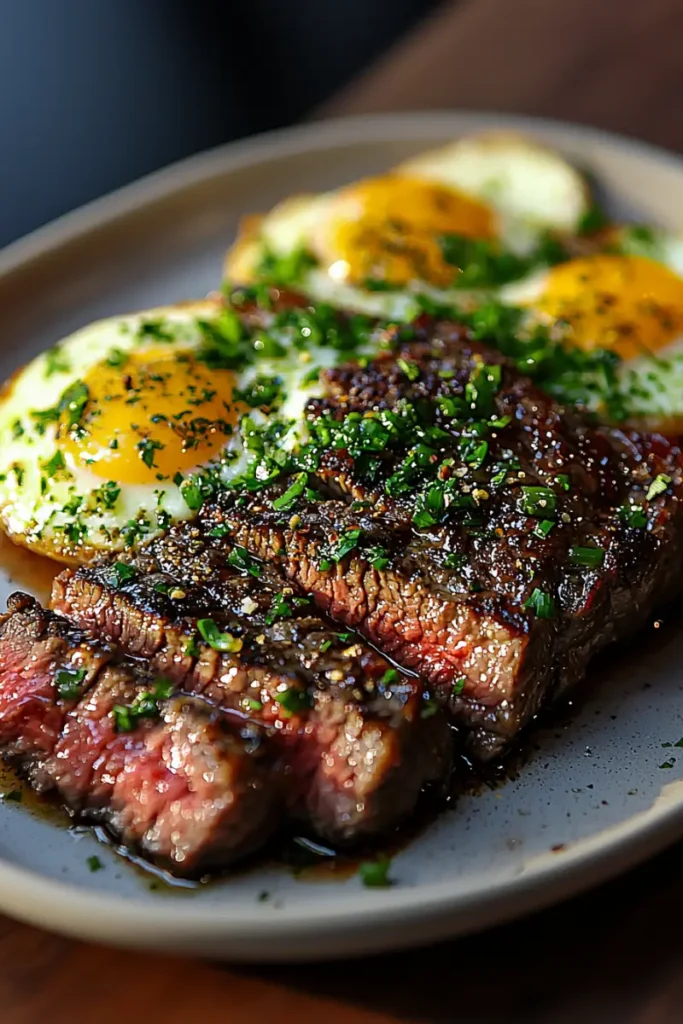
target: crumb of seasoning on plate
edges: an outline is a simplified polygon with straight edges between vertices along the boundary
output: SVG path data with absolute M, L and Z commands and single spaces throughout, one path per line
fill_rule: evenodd
M 258 902 L 264 902 L 269 900 L 271 895 L 269 891 L 264 890 L 259 893 L 258 898 Z
M 3 794 L 4 801 L 18 802 L 18 803 L 22 801 L 23 797 L 22 790 L 16 789 Z
M 93 855 L 88 857 L 86 862 L 90 871 L 95 872 L 101 870 L 104 866 L 101 861 L 97 855 Z
M 394 884 L 393 880 L 389 878 L 389 872 L 391 865 L 391 859 L 385 856 L 372 861 L 367 861 L 360 864 L 358 873 L 363 885 L 370 888 L 379 888 L 388 887 Z

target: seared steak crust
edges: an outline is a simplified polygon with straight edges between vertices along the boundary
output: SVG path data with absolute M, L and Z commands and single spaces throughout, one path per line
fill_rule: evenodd
M 166 537 L 151 544 L 139 558 L 129 579 L 119 583 L 111 567 L 68 570 L 55 579 L 52 605 L 70 620 L 120 646 L 128 654 L 149 658 L 155 670 L 172 679 L 187 693 L 198 694 L 229 715 L 267 727 L 270 742 L 286 766 L 289 811 L 311 825 L 319 836 L 336 843 L 353 841 L 391 827 L 412 810 L 424 784 L 444 779 L 450 760 L 450 735 L 441 712 L 428 701 L 423 683 L 392 668 L 387 660 L 349 633 L 340 633 L 312 611 L 312 602 L 301 601 L 270 566 L 239 558 L 242 571 L 226 562 L 229 549 L 225 538 L 213 538 L 188 523 L 173 528 Z M 197 624 L 210 617 L 220 634 L 233 637 L 235 651 L 221 653 L 201 637 Z
M 224 867 L 260 846 L 277 823 L 278 774 L 256 726 L 232 722 L 199 699 L 173 696 L 157 701 L 156 711 L 137 719 L 128 730 L 118 732 L 116 713 L 152 691 L 155 679 L 142 666 L 118 659 L 112 646 L 95 640 L 24 595 L 10 597 L 8 613 L 0 620 L 0 742 L 4 755 L 19 762 L 32 785 L 40 791 L 55 790 L 70 809 L 90 819 L 103 822 L 118 840 L 179 875 L 193 875 Z
M 681 564 L 681 456 L 678 448 L 661 437 L 597 426 L 587 417 L 565 409 L 506 364 L 500 354 L 468 339 L 460 329 L 441 323 L 428 337 L 362 367 L 345 367 L 327 372 L 325 394 L 308 408 L 313 430 L 322 423 L 328 443 L 308 457 L 308 488 L 318 488 L 318 502 L 302 495 L 284 511 L 272 502 L 287 489 L 292 479 L 253 495 L 246 508 L 224 496 L 202 510 L 200 529 L 230 529 L 236 542 L 273 566 L 335 619 L 358 630 L 399 663 L 424 675 L 457 722 L 468 727 L 472 752 L 485 758 L 497 753 L 538 709 L 542 700 L 580 679 L 592 654 L 636 626 L 678 586 Z M 348 551 L 336 558 L 339 542 L 355 538 Z M 379 545 L 386 557 L 372 557 Z M 393 416 L 404 436 L 391 427 Z

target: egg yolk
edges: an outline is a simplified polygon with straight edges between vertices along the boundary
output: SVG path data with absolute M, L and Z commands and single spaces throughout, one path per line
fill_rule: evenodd
M 210 370 L 187 353 L 149 351 L 142 353 L 132 353 L 122 366 L 115 367 L 99 362 L 81 381 L 87 388 L 87 402 L 77 425 L 60 427 L 58 442 L 72 460 L 98 476 L 121 483 L 144 484 L 170 479 L 206 461 L 228 442 L 244 409 L 233 402 L 234 374 L 225 370 Z
M 563 263 L 549 271 L 543 296 L 532 304 L 553 322 L 566 329 L 568 340 L 585 349 L 603 348 L 612 350 L 625 359 L 649 352 L 655 352 L 670 343 L 683 329 L 683 280 L 666 267 L 647 258 L 604 254 Z
M 480 239 L 492 239 L 496 233 L 496 218 L 487 206 L 454 190 L 408 177 L 390 175 L 365 180 L 339 192 L 332 207 L 330 220 L 324 228 L 323 255 L 334 279 L 363 284 L 369 278 L 401 286 L 417 278 L 440 286 L 449 286 L 459 271 L 444 260 L 438 236 L 451 234 Z

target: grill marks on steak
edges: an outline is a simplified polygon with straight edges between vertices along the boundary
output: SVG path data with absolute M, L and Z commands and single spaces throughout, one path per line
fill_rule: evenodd
M 341 422 L 351 413 L 365 417 L 409 403 L 466 397 L 468 384 L 483 366 L 501 366 L 500 384 L 494 398 L 485 461 L 473 467 L 463 455 L 462 430 L 437 409 L 433 422 L 446 432 L 438 458 L 451 457 L 444 475 L 461 483 L 455 492 L 468 495 L 469 508 L 451 510 L 425 528 L 414 523 L 415 493 L 386 494 L 385 484 L 405 455 L 388 445 L 374 452 L 371 473 L 366 452 L 329 446 L 308 478 L 320 491 L 321 502 L 301 499 L 284 513 L 272 509 L 272 500 L 287 484 L 254 495 L 245 509 L 224 496 L 201 512 L 201 529 L 231 529 L 237 542 L 272 564 L 334 618 L 357 629 L 400 663 L 423 674 L 469 733 L 472 751 L 483 758 L 495 754 L 537 710 L 543 698 L 578 680 L 594 652 L 642 622 L 655 603 L 676 588 L 681 567 L 681 458 L 679 450 L 662 438 L 591 425 L 588 419 L 566 410 L 501 361 L 500 355 L 462 337 L 460 330 L 441 324 L 430 339 L 406 346 L 397 358 L 389 354 L 366 367 L 327 371 L 327 395 L 311 405 L 310 416 Z M 552 500 L 547 512 L 528 513 L 527 487 L 549 489 Z M 333 564 L 330 555 L 336 540 L 360 529 L 357 547 Z M 598 547 L 603 553 L 603 564 L 577 565 L 576 550 Z M 388 551 L 388 565 L 373 567 L 370 549 L 379 544 Z M 630 526 L 632 506 L 647 513 L 648 529 Z M 406 360 L 415 368 L 406 374 Z
M 159 703 L 159 718 L 143 718 L 131 732 L 117 732 L 112 712 L 115 705 L 130 705 L 136 695 L 149 690 L 153 678 L 140 666 L 116 659 L 113 647 L 94 640 L 75 627 L 42 608 L 32 599 L 18 594 L 9 599 L 9 610 L 0 623 L 0 743 L 4 754 L 20 762 L 32 785 L 40 791 L 56 790 L 69 809 L 104 823 L 121 842 L 177 874 L 190 875 L 225 866 L 260 846 L 278 821 L 274 809 L 278 787 L 273 760 L 269 758 L 258 729 L 253 726 L 239 727 L 198 699 L 176 696 Z M 58 672 L 84 671 L 79 700 L 62 700 L 57 693 Z
M 109 567 L 67 570 L 54 581 L 53 606 L 77 624 L 121 646 L 126 653 L 149 658 L 154 669 L 173 679 L 186 692 L 198 694 L 229 715 L 267 726 L 271 744 L 286 767 L 289 812 L 309 822 L 319 836 L 336 843 L 350 842 L 391 827 L 412 810 L 424 784 L 444 779 L 450 760 L 450 736 L 443 716 L 427 701 L 423 683 L 393 670 L 384 658 L 349 634 L 340 634 L 286 591 L 278 574 L 269 565 L 252 566 L 259 578 L 228 565 L 226 539 L 213 538 L 189 524 L 182 524 L 148 547 L 136 562 L 136 576 L 118 586 Z M 214 651 L 197 633 L 197 620 L 209 616 L 243 644 L 237 653 Z M 286 599 L 290 614 L 271 622 L 268 615 Z

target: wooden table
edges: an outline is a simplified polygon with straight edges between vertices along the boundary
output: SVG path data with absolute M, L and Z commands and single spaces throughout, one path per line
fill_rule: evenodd
M 0 918 L 0 1023 L 5 1024 L 61 1024 L 228 1021 L 232 1024 L 286 1020 L 332 1024 L 365 1024 L 411 1020 L 435 1022 L 586 1024 L 672 1024 L 683 1021 L 683 844 L 596 892 L 513 925 L 475 937 L 425 950 L 342 964 L 279 968 L 241 969 L 105 949 L 66 940 Z M 445 7 L 325 109 L 330 114 L 456 106 L 547 115 L 603 126 L 683 151 L 683 1 L 674 0 L 463 0 Z

